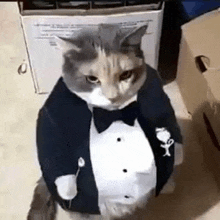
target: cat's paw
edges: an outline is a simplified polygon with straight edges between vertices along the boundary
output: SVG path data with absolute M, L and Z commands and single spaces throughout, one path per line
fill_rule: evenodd
M 64 175 L 66 176 L 62 176 L 58 177 L 55 181 L 55 185 L 56 183 L 58 193 L 60 196 L 62 198 L 66 200 L 72 200 L 77 194 L 76 176 L 74 175 Z

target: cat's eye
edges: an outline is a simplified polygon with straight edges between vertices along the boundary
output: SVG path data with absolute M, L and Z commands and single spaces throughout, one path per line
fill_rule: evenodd
M 88 76 L 86 76 L 86 80 L 91 83 L 99 83 L 100 82 L 98 78 L 94 76 L 90 75 Z
M 128 71 L 123 72 L 120 76 L 120 80 L 122 80 L 120 81 L 128 79 L 132 76 L 133 72 L 130 70 Z

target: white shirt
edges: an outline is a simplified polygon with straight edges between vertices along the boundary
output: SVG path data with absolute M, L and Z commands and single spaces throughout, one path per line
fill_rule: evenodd
M 102 215 L 105 215 L 106 209 L 106 204 L 118 204 L 138 206 L 145 196 L 147 197 L 149 193 L 156 185 L 156 167 L 153 153 L 149 143 L 149 142 L 136 119 L 134 126 L 130 126 L 120 121 L 113 122 L 109 128 L 102 133 L 98 133 L 92 119 L 90 130 L 90 152 L 91 160 L 99 197 L 99 207 Z

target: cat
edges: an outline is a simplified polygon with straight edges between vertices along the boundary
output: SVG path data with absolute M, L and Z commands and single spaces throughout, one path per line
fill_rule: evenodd
M 70 92 L 86 102 L 88 107 L 91 112 L 97 107 L 111 111 L 120 110 L 137 100 L 137 95 L 146 80 L 148 76 L 147 69 L 141 47 L 141 40 L 147 29 L 147 25 L 143 25 L 139 27 L 135 27 L 122 30 L 121 26 L 113 24 L 100 24 L 96 30 L 88 29 L 81 32 L 72 38 L 66 38 L 56 37 L 57 47 L 62 50 L 63 57 L 62 78 L 63 82 Z M 137 166 L 140 174 L 135 174 L 141 186 L 145 182 L 149 181 L 149 186 L 136 187 L 136 193 L 140 198 L 140 204 L 136 200 L 135 204 L 112 203 L 104 199 L 103 186 L 104 184 L 102 178 L 98 178 L 100 172 L 102 172 L 96 162 L 99 158 L 93 149 L 99 137 L 92 118 L 90 130 L 90 135 L 95 143 L 90 143 L 91 157 L 96 158 L 92 161 L 97 186 L 102 189 L 99 193 L 99 207 L 102 215 L 83 214 L 66 211 L 64 211 L 49 192 L 43 178 L 39 182 L 36 188 L 30 211 L 28 215 L 28 220 L 43 219 L 51 220 L 64 213 L 71 219 L 111 219 L 115 217 L 123 217 L 134 212 L 139 205 L 143 206 L 154 191 L 156 186 L 156 168 L 152 151 L 149 146 L 147 151 L 143 150 L 145 156 L 148 155 L 148 164 L 143 165 L 143 172 L 141 166 Z M 70 201 L 70 206 L 72 200 L 77 194 L 77 188 L 76 183 L 80 166 L 76 174 L 62 175 L 55 180 L 55 184 L 59 195 L 62 199 Z M 113 123 L 114 128 L 124 130 L 128 130 L 132 134 L 137 131 L 140 132 L 135 137 L 143 141 L 143 146 L 150 145 L 141 129 L 138 122 L 136 121 L 133 128 L 120 124 L 119 122 Z M 36 204 L 41 202 L 42 206 L 36 208 Z M 137 164 L 140 156 L 141 159 L 141 152 L 137 157 Z M 42 208 L 44 203 L 49 209 Z M 81 163 L 85 162 L 81 156 Z M 143 175 L 146 171 L 149 176 Z M 122 138 L 117 138 L 119 143 Z M 124 174 L 128 169 L 123 169 Z M 145 196 L 143 200 L 141 193 Z M 102 166 L 106 166 L 105 161 Z M 109 132 L 115 133 L 114 130 Z M 134 145 L 131 139 L 131 144 Z
M 143 57 L 143 53 L 140 48 L 141 38 L 146 31 L 147 25 L 143 26 L 129 35 L 119 31 L 114 25 L 101 24 L 99 27 L 98 34 L 93 31 L 82 32 L 76 40 L 62 40 L 61 38 L 57 38 L 58 45 L 64 54 L 63 77 L 65 83 L 70 90 L 91 105 L 105 108 L 109 110 L 118 109 L 137 93 L 137 92 L 142 85 L 146 77 L 146 69 Z

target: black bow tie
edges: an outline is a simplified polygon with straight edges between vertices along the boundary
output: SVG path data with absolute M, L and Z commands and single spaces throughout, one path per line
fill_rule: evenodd
M 138 114 L 138 106 L 137 102 L 132 102 L 131 104 L 124 108 L 120 110 L 116 110 L 110 111 L 100 108 L 94 108 L 93 111 L 94 122 L 97 129 L 99 133 L 103 132 L 105 130 L 115 121 L 121 120 L 127 124 L 131 126 L 135 125 L 134 124 L 134 120 L 137 118 Z

